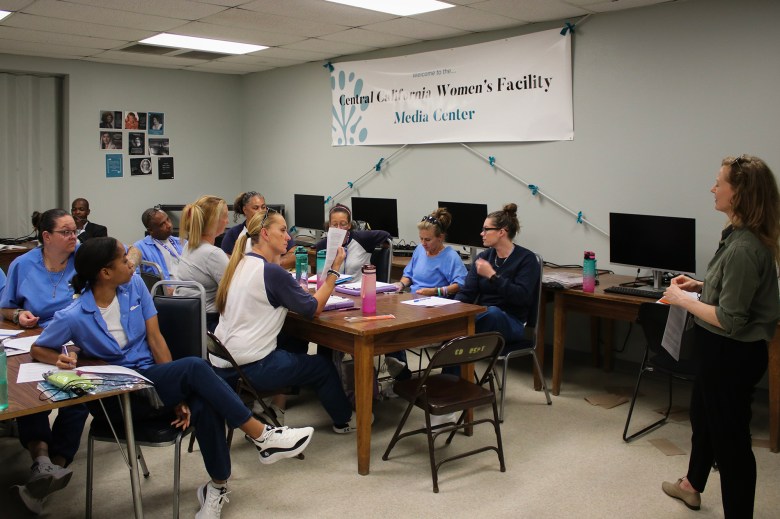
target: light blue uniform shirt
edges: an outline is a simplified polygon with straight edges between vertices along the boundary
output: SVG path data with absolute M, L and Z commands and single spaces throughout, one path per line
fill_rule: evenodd
M 146 339 L 146 320 L 158 314 L 149 292 L 140 276 L 134 275 L 130 282 L 117 288 L 117 296 L 120 307 L 121 323 L 129 342 L 122 349 L 109 331 L 105 322 L 90 290 L 86 291 L 68 307 L 57 312 L 49 325 L 38 338 L 35 344 L 42 347 L 57 349 L 70 340 L 80 347 L 86 356 L 95 357 L 114 365 L 118 365 L 138 370 L 146 369 L 155 364 L 152 354 Z
M 164 279 L 172 279 L 168 263 L 165 260 L 165 256 L 152 237 L 149 235 L 133 244 L 141 253 L 143 260 L 153 262 L 159 265 L 163 272 Z M 163 243 L 168 247 L 168 252 L 178 261 L 182 255 L 183 249 L 187 242 L 181 241 L 178 237 L 172 236 Z M 144 271 L 154 273 L 150 267 L 143 267 Z
M 448 286 L 453 283 L 463 286 L 467 271 L 458 253 L 447 245 L 440 253 L 433 257 L 429 257 L 422 245 L 418 245 L 415 249 L 411 260 L 404 270 L 403 275 L 411 280 L 410 292 L 414 293 L 421 288 L 437 288 Z
M 39 318 L 38 325 L 45 328 L 56 312 L 64 308 L 72 302 L 73 290 L 69 282 L 75 274 L 74 261 L 74 253 L 69 256 L 65 269 L 60 272 L 50 272 L 45 268 L 41 248 L 39 247 L 28 252 L 17 258 L 11 263 L 5 288 L 0 296 L 0 308 L 21 308 L 29 311 Z

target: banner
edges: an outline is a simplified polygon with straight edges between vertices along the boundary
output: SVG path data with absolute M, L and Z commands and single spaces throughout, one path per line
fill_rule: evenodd
M 493 42 L 393 58 L 337 63 L 331 73 L 332 105 L 332 146 L 464 142 L 533 141 L 573 140 L 571 31 L 564 36 L 556 29 Z

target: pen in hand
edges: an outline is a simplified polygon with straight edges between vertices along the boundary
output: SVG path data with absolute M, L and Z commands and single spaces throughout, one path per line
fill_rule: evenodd
M 61 354 L 67 358 L 67 360 L 61 360 L 63 364 L 65 364 L 71 369 L 76 367 L 76 361 L 75 356 L 72 356 L 69 351 L 66 344 L 62 344 Z

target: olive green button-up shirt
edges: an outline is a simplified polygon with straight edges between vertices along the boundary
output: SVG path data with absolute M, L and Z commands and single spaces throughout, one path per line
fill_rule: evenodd
M 739 228 L 725 230 L 720 246 L 708 266 L 700 301 L 716 307 L 716 315 L 722 329 L 709 324 L 696 317 L 696 323 L 714 333 L 726 336 L 738 341 L 749 342 L 760 340 L 770 341 L 775 333 L 780 313 L 780 299 L 777 268 L 772 254 L 751 231 Z

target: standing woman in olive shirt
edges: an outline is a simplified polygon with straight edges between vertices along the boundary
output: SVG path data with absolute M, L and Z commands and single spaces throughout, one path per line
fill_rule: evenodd
M 695 317 L 696 375 L 691 401 L 692 448 L 687 475 L 674 483 L 664 482 L 661 489 L 670 496 L 682 500 L 687 507 L 698 511 L 711 466 L 716 461 L 720 474 L 723 507 L 726 518 L 748 518 L 753 516 L 756 479 L 756 462 L 752 451 L 750 428 L 752 396 L 756 385 L 766 372 L 768 361 L 767 343 L 774 335 L 780 313 L 777 266 L 780 261 L 780 197 L 773 173 L 761 159 L 746 155 L 724 159 L 712 191 L 715 197 L 715 209 L 726 214 L 729 220 L 714 257 L 710 262 L 703 282 L 684 276 L 675 277 L 663 297 L 672 304 L 682 307 Z M 691 299 L 683 292 L 701 292 L 700 300 Z

